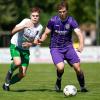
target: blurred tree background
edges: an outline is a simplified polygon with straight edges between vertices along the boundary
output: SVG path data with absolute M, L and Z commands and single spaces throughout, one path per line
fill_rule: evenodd
M 11 31 L 14 26 L 18 23 L 24 18 L 29 17 L 30 11 L 30 9 L 35 6 L 36 6 L 40 7 L 42 11 L 40 20 L 41 24 L 45 27 L 48 21 L 51 17 L 52 16 L 56 14 L 56 7 L 57 3 L 61 2 L 61 0 L 0 0 L 0 29 L 1 33 L 3 31 Z M 95 0 L 90 0 L 92 1 L 86 0 L 67 0 L 69 4 L 69 14 L 75 17 L 76 19 L 79 23 L 79 24 L 86 23 L 96 23 L 96 9 Z M 48 41 L 49 39 L 48 38 L 46 42 L 45 42 L 44 46 L 47 45 L 49 41 Z M 99 19 L 100 17 L 100 8 L 99 10 Z M 99 6 L 100 4 L 100 0 L 99 1 Z

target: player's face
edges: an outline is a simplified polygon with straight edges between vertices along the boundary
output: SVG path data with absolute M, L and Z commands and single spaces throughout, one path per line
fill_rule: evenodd
M 32 13 L 31 14 L 31 19 L 33 23 L 33 24 L 37 24 L 39 21 L 39 13 L 38 12 L 34 12 Z
M 67 15 L 67 11 L 65 7 L 61 8 L 63 9 L 58 10 L 58 13 L 61 19 L 64 20 L 66 19 Z

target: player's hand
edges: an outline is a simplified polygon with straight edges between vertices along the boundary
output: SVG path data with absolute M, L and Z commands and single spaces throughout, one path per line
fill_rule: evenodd
M 41 39 L 37 40 L 41 43 L 44 41 Z
M 28 48 L 32 46 L 32 43 L 28 42 L 23 42 L 22 45 L 22 47 L 27 48 Z
M 79 46 L 77 49 L 78 52 L 82 52 L 83 50 L 83 46 Z
M 39 40 L 34 40 L 33 44 L 34 43 L 36 45 L 41 45 L 41 41 L 38 39 Z

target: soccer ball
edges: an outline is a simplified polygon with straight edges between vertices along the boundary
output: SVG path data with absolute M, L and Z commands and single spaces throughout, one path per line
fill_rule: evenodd
M 75 96 L 77 93 L 77 88 L 73 85 L 66 85 L 63 90 L 64 95 L 67 96 Z

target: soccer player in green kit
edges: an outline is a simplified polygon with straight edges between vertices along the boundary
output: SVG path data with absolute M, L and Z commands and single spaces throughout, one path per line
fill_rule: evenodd
M 15 83 L 20 81 L 26 74 L 27 69 L 29 64 L 29 54 L 30 56 L 29 47 L 30 47 L 37 43 L 37 42 L 41 35 L 43 27 L 39 22 L 40 14 L 40 8 L 36 7 L 33 7 L 31 11 L 30 18 L 26 18 L 24 19 L 18 24 L 14 27 L 11 33 L 13 35 L 11 39 L 10 50 L 11 56 L 13 60 L 13 62 L 11 64 L 10 69 L 9 69 L 5 79 L 5 83 L 3 85 L 3 90 L 8 91 L 10 90 L 9 86 Z M 13 75 L 13 73 L 16 68 L 19 68 L 19 72 L 17 74 Z

